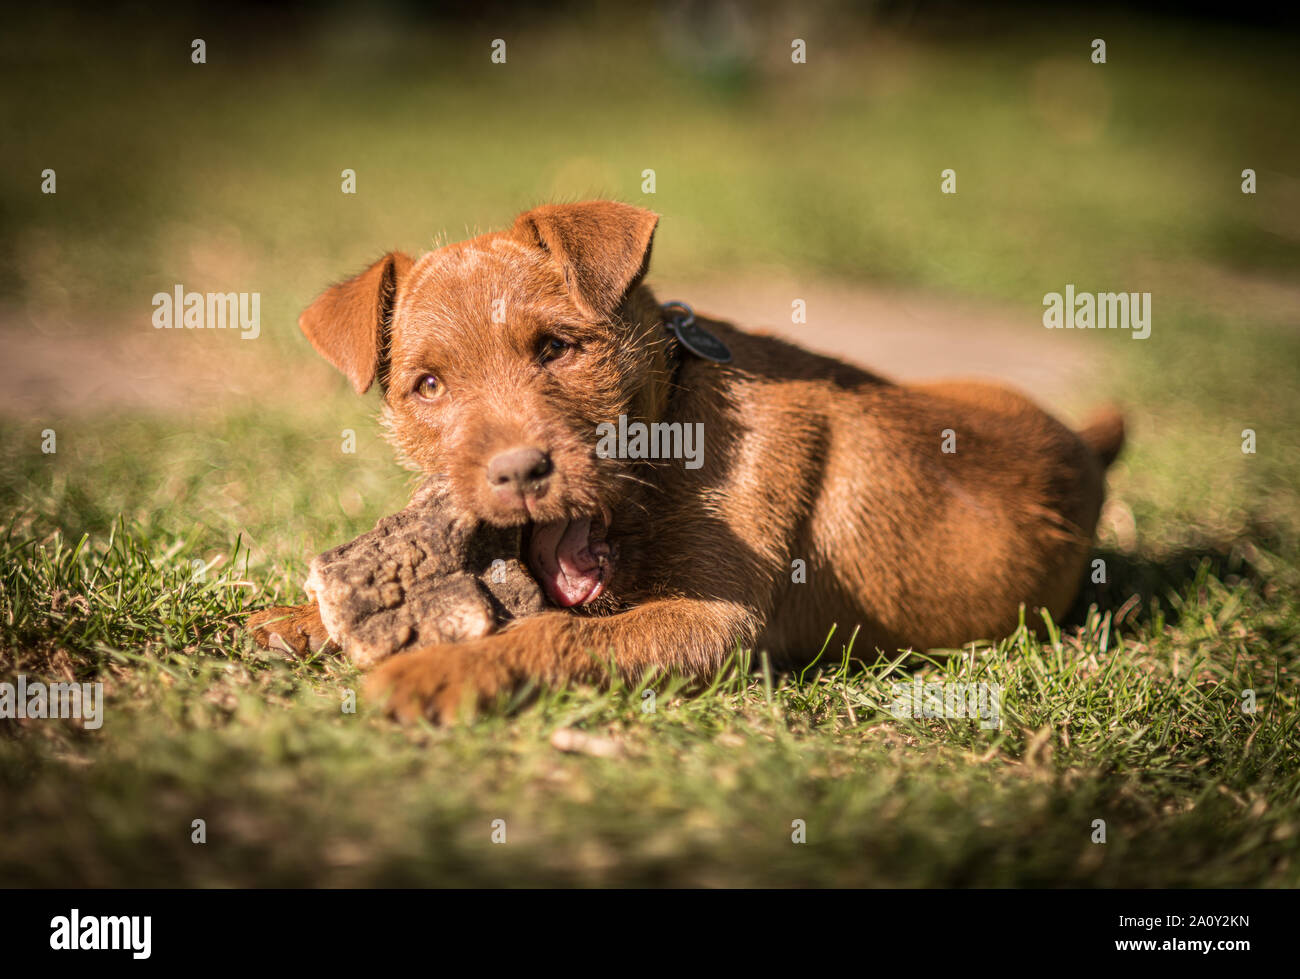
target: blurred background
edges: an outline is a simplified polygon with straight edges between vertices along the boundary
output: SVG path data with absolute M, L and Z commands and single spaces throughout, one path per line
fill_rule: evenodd
M 829 339 L 865 361 L 879 353 L 923 370 L 896 348 L 914 328 L 922 342 L 911 352 L 937 368 L 991 366 L 1023 344 L 1041 364 L 1007 368 L 1041 389 L 1060 381 L 1050 362 L 1134 346 L 1126 336 L 1050 335 L 1039 326 L 1042 295 L 1073 281 L 1079 289 L 1152 291 L 1158 320 L 1145 356 L 1176 340 L 1183 316 L 1285 320 L 1293 313 L 1300 228 L 1294 35 L 1282 26 L 1195 8 L 1062 6 L 1047 16 L 1032 6 L 911 3 L 746 4 L 714 1 L 649 4 L 386 4 L 224 5 L 218 15 L 179 3 L 160 14 L 136 5 L 39 11 L 12 20 L 6 33 L 0 291 L 8 356 L 5 405 L 36 411 L 79 404 L 200 407 L 229 390 L 251 396 L 275 355 L 304 352 L 295 315 L 319 289 L 394 246 L 417 252 L 504 224 L 538 202 L 612 196 L 661 212 L 652 279 L 670 292 L 751 324 L 789 329 L 792 297 L 809 302 L 807 339 Z M 193 291 L 260 291 L 265 341 L 152 332 L 150 297 L 178 283 Z M 917 297 L 968 301 L 969 323 Z M 122 340 L 129 354 L 102 370 L 106 339 Z M 1241 194 L 1241 169 L 1256 170 L 1260 193 Z M 941 170 L 956 171 L 957 194 L 940 194 Z M 57 195 L 40 193 L 44 169 L 57 171 Z M 191 63 L 192 39 L 206 41 L 206 64 Z M 356 194 L 340 192 L 342 170 L 356 171 Z M 1106 64 L 1091 63 L 1093 38 L 1106 41 Z M 792 40 L 806 42 L 806 64 L 792 63 Z M 505 40 L 505 64 L 491 61 L 494 39 Z M 644 193 L 644 171 L 654 170 L 655 193 Z M 53 347 L 86 336 L 84 350 Z

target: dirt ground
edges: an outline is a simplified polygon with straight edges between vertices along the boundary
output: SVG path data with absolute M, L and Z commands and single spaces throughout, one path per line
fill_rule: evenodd
M 1027 391 L 1047 406 L 1059 408 L 1088 400 L 1077 393 L 1102 361 L 1095 338 L 1050 332 L 1042 327 L 1035 310 L 955 301 L 912 292 L 765 279 L 698 283 L 652 280 L 661 300 L 682 299 L 699 311 L 754 329 L 767 330 L 815 350 L 840 357 L 899 380 L 946 376 L 974 376 L 1000 379 Z M 9 314 L 0 323 L 0 415 L 36 420 L 91 414 L 107 410 L 199 414 L 228 410 L 234 403 L 278 404 L 339 382 L 299 336 L 301 356 L 285 357 L 270 343 L 243 340 L 233 331 L 158 331 L 146 322 L 114 330 L 51 327 L 26 314 Z M 805 300 L 807 323 L 791 323 L 793 298 Z M 263 322 L 263 331 L 297 331 L 294 322 Z
M 1060 406 L 1078 401 L 1074 393 L 1102 363 L 1100 345 L 1083 342 L 1094 338 L 1045 330 L 1038 311 L 988 303 L 953 300 L 916 292 L 861 288 L 831 283 L 809 285 L 779 280 L 692 284 L 656 283 L 660 300 L 683 299 L 699 311 L 780 336 L 814 350 L 842 358 L 899 381 L 958 376 L 998 379 L 1026 391 L 1047 406 Z M 795 297 L 806 300 L 806 323 L 792 323 L 792 302 Z

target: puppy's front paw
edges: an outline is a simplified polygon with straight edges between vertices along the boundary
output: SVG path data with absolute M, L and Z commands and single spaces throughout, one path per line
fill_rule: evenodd
M 506 689 L 507 681 L 502 671 L 494 668 L 491 652 L 480 643 L 433 646 L 395 656 L 380 664 L 369 674 L 365 689 L 368 697 L 382 703 L 390 715 L 406 724 L 422 717 L 436 724 L 472 718 L 475 713 Z
M 303 657 L 318 652 L 329 652 L 338 649 L 324 628 L 317 604 L 297 606 L 274 606 L 255 613 L 247 619 L 246 626 L 252 633 L 254 640 L 263 648 L 279 650 L 293 656 Z

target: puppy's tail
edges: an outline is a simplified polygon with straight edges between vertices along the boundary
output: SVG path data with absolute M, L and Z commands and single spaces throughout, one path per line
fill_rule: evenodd
M 1115 406 L 1107 406 L 1097 411 L 1087 425 L 1078 433 L 1083 441 L 1088 445 L 1106 467 L 1112 464 L 1122 450 L 1125 440 L 1125 428 L 1123 416 Z

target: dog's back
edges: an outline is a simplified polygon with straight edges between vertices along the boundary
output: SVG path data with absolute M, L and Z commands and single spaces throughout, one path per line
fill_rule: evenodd
M 834 622 L 847 631 L 860 625 L 862 649 L 955 647 L 975 639 L 1001 637 L 1016 628 L 1021 603 L 1062 617 L 1078 592 L 1103 498 L 1105 468 L 1122 445 L 1123 425 L 1118 413 L 1109 413 L 1076 434 L 1022 395 L 992 383 L 965 381 L 902 385 L 780 340 L 705 321 L 735 350 L 734 367 L 721 370 L 702 364 L 686 378 L 732 407 L 725 417 L 739 432 L 714 425 L 715 449 L 744 444 L 748 450 L 734 453 L 728 481 L 733 512 L 743 524 L 747 492 L 787 502 L 793 532 L 784 555 L 767 555 L 783 580 L 758 646 L 789 659 L 801 659 Z M 770 537 L 770 528 L 754 523 L 749 540 Z

